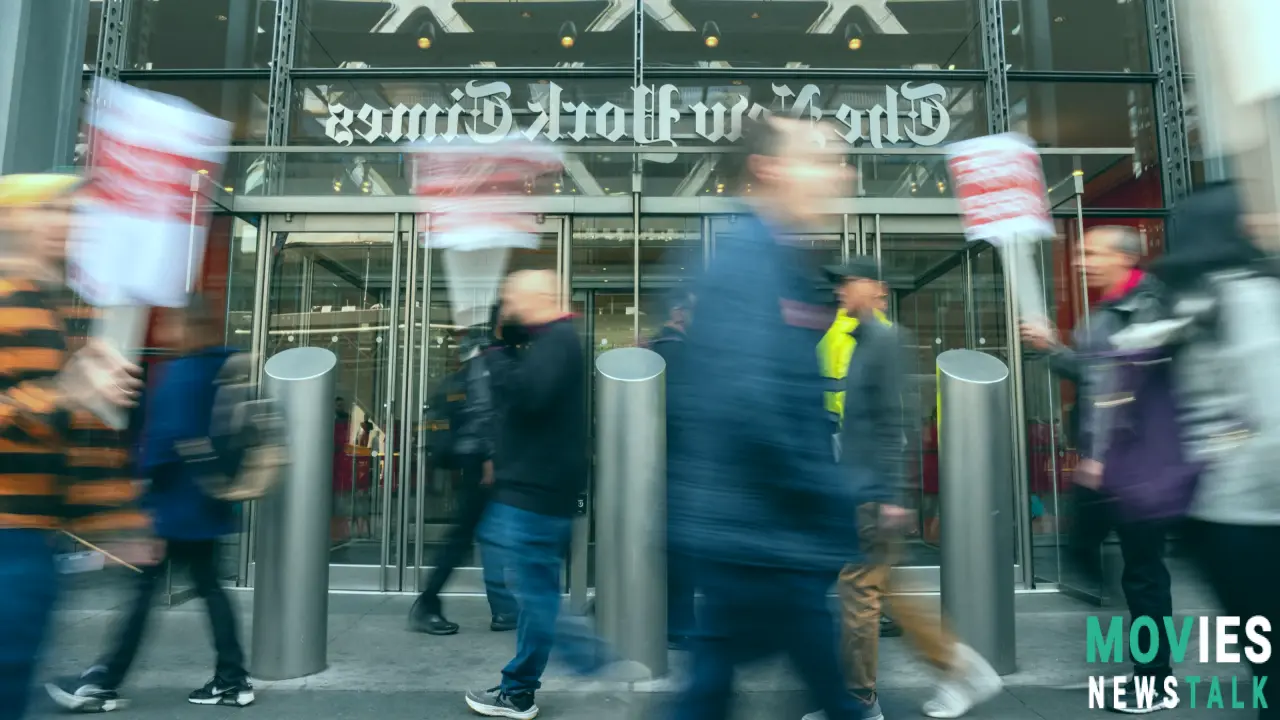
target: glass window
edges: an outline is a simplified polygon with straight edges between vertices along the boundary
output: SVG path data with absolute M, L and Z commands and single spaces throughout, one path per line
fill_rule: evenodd
M 1005 37 L 1007 57 L 1010 70 L 1145 72 L 1150 69 L 1148 25 L 1144 0 L 1003 0 Z
M 87 37 L 84 54 L 84 62 L 83 69 L 89 71 L 96 70 L 97 54 L 100 41 L 103 1 L 90 2 L 87 30 Z
M 360 0 L 301 0 L 298 13 L 297 67 L 547 67 L 604 66 L 631 67 L 634 53 L 633 26 L 634 0 L 554 0 L 547 2 L 496 2 L 477 0 L 396 3 Z
M 884 1 L 873 3 L 831 3 L 813 0 L 786 2 L 703 0 L 660 0 L 644 3 L 644 61 L 651 66 L 876 68 L 883 69 L 919 68 L 960 69 L 981 67 L 980 14 L 976 0 Z
M 213 115 L 234 123 L 232 142 L 238 144 L 261 144 L 265 142 L 267 125 L 268 80 L 240 80 L 132 80 L 130 84 L 147 90 L 179 97 Z
M 1157 117 L 1152 86 L 1148 84 L 1114 83 L 1043 83 L 1009 82 L 1011 127 L 1034 138 L 1042 148 L 1095 150 L 1110 149 L 1119 152 L 1045 155 L 1044 159 L 1045 173 L 1052 183 L 1079 171 L 1084 179 L 1083 203 L 1088 208 L 1157 208 L 1163 205 L 1158 148 Z
M 277 2 L 269 0 L 219 0 L 181 1 L 133 0 L 129 19 L 129 39 L 126 45 L 128 67 L 138 70 L 178 68 L 267 68 L 271 59 Z

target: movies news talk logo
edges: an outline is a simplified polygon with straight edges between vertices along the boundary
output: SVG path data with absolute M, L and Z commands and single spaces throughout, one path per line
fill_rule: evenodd
M 1125 644 L 1132 661 L 1145 664 L 1155 661 L 1163 642 L 1167 643 L 1171 665 L 1184 662 L 1194 634 L 1198 641 L 1200 664 L 1238 664 L 1244 659 L 1256 664 L 1267 663 L 1273 649 L 1268 636 L 1272 626 L 1265 616 L 1255 616 L 1244 621 L 1239 617 L 1184 617 L 1179 620 L 1165 616 L 1159 626 L 1154 618 L 1140 617 L 1131 624 L 1126 639 L 1123 616 L 1111 617 L 1104 634 L 1100 618 L 1091 615 L 1087 621 L 1087 663 L 1123 663 Z M 1268 708 L 1264 695 L 1267 677 L 1252 678 L 1187 675 L 1166 677 L 1160 687 L 1155 677 L 1134 677 L 1133 696 L 1127 696 L 1124 676 L 1099 676 L 1089 677 L 1089 708 L 1107 707 L 1109 685 L 1111 706 L 1118 709 L 1151 709 L 1160 701 L 1159 693 L 1163 692 L 1171 705 L 1178 706 L 1184 699 L 1190 708 L 1221 709 Z
M 608 102 L 598 105 L 563 100 L 563 88 L 550 82 L 545 95 L 526 102 L 530 120 L 518 128 L 510 102 L 512 91 L 508 82 L 470 83 L 449 93 L 453 103 L 445 108 L 438 104 L 380 108 L 366 104 L 357 109 L 336 102 L 327 106 L 331 116 L 325 122 L 325 135 L 338 144 L 349 146 L 358 138 L 371 144 L 384 139 L 392 143 L 425 141 L 449 143 L 464 135 L 476 143 L 497 143 L 510 136 L 552 141 L 571 140 L 579 143 L 590 138 L 613 143 L 628 138 L 640 145 L 661 144 L 675 146 L 677 134 L 691 132 L 712 143 L 738 141 L 744 118 L 757 118 L 774 111 L 741 95 L 725 97 L 730 104 L 697 102 L 682 109 L 679 88 L 674 85 L 633 87 L 630 109 Z M 821 89 L 809 83 L 796 92 L 788 85 L 771 86 L 782 114 L 815 122 L 825 119 L 834 120 L 840 138 L 851 144 L 866 140 L 874 149 L 907 141 L 921 147 L 937 146 L 946 140 L 951 128 L 946 88 L 937 83 L 915 84 L 908 82 L 899 87 L 885 86 L 883 101 L 862 110 L 843 103 L 832 111 L 820 108 Z

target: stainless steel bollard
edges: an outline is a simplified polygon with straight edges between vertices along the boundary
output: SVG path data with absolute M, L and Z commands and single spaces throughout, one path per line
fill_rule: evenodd
M 327 630 L 332 468 L 337 358 L 332 352 L 319 348 L 305 347 L 288 349 L 270 358 L 265 365 L 265 391 L 278 401 L 285 418 L 290 463 L 274 493 L 258 502 L 251 674 L 256 678 L 266 680 L 292 679 L 318 673 L 327 666 Z
M 657 678 L 667 673 L 666 512 L 665 362 L 658 354 L 643 348 L 623 348 L 605 352 L 596 361 L 596 472 L 595 476 L 596 570 L 596 616 L 598 633 L 624 658 L 645 664 Z
M 970 350 L 950 350 L 939 355 L 936 362 L 940 394 L 939 429 L 941 524 L 941 593 L 944 612 L 962 641 L 976 649 L 1002 676 L 1016 671 L 1014 574 L 1013 449 L 1011 443 L 1010 373 L 1005 363 L 990 355 Z

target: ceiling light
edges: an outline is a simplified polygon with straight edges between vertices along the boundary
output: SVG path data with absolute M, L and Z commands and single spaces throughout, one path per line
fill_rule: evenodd
M 528 11 L 524 11 L 521 15 L 522 17 L 527 19 L 532 17 L 531 13 Z
M 560 43 L 563 48 L 567 49 L 571 48 L 575 45 L 577 34 L 576 26 L 570 21 L 563 23 L 560 29 Z
M 717 24 L 713 21 L 705 23 L 702 30 L 703 40 L 706 47 L 711 48 L 716 48 L 720 43 L 720 31 Z
M 418 39 L 417 44 L 419 48 L 425 50 L 430 48 L 432 44 L 431 38 L 423 36 Z
M 844 40 L 849 50 L 859 50 L 862 46 L 863 42 L 862 38 L 864 34 L 861 28 L 853 23 L 849 23 L 844 30 Z
M 217 15 L 215 19 L 221 22 L 224 22 L 228 20 L 227 16 L 223 15 Z
M 862 47 L 862 42 L 861 38 L 855 38 L 850 38 L 848 42 L 848 48 L 851 50 L 858 50 Z
M 753 12 L 751 15 L 751 19 L 759 19 L 761 15 L 757 12 Z
M 202 168 L 197 171 L 198 174 L 207 176 L 210 172 L 206 169 Z
M 432 48 L 436 39 L 436 29 L 433 23 L 429 22 L 424 22 L 419 25 L 417 44 L 418 48 L 422 50 L 427 50 Z

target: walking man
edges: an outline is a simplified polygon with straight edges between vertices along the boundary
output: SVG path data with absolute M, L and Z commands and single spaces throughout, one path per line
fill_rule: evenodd
M 752 202 L 735 235 L 718 244 L 716 258 L 697 288 L 698 318 L 688 331 L 689 393 L 677 418 L 682 436 L 670 507 L 676 550 L 695 561 L 705 609 L 694 645 L 691 682 L 675 708 L 676 720 L 723 720 L 727 718 L 736 667 L 766 654 L 783 653 L 790 659 L 816 702 L 831 720 L 862 720 L 862 709 L 844 687 L 837 649 L 837 626 L 826 595 L 841 565 L 858 557 L 856 511 L 861 501 L 856 486 L 840 475 L 832 454 L 830 419 L 822 406 L 825 384 L 814 351 L 834 316 L 819 288 L 820 272 L 807 250 L 788 241 L 789 234 L 805 232 L 817 219 L 823 199 L 850 195 L 852 176 L 835 155 L 820 153 L 814 133 L 831 131 L 795 120 L 772 118 L 748 123 L 744 130 L 746 177 Z
M 841 571 L 837 585 L 842 606 L 842 643 L 847 687 L 862 707 L 864 720 L 879 720 L 883 717 L 876 693 L 882 606 L 889 600 L 891 570 L 899 548 L 899 533 L 908 515 L 902 503 L 910 489 L 904 471 L 908 449 L 914 446 L 914 396 L 910 386 L 913 370 L 901 331 L 884 320 L 880 307 L 885 290 L 876 261 L 857 257 L 843 266 L 828 268 L 828 275 L 837 282 L 837 293 L 844 316 L 852 320 L 849 324 L 840 436 L 840 463 L 847 481 L 859 485 L 859 495 L 868 500 L 857 509 L 862 562 L 848 565 Z M 957 642 L 944 628 L 940 620 L 906 597 L 892 598 L 892 608 L 905 635 L 927 660 L 945 676 L 934 696 L 923 705 L 924 715 L 935 718 L 959 718 L 975 705 L 997 695 L 1002 685 L 999 676 L 975 651 Z M 825 348 L 838 350 L 840 345 L 831 341 Z M 821 714 L 813 713 L 805 720 L 820 720 Z
M 118 448 L 92 448 L 83 443 L 89 429 L 105 429 L 85 408 L 104 403 L 118 407 L 133 407 L 137 393 L 139 369 L 108 347 L 93 342 L 71 354 L 62 309 L 66 243 L 72 219 L 72 198 L 80 179 L 61 175 L 13 175 L 0 178 L 0 330 L 5 350 L 0 365 L 0 521 L 0 610 L 5 629 L 0 634 L 0 720 L 22 720 L 29 704 L 32 680 L 55 602 L 58 581 L 53 547 L 57 531 L 100 534 L 147 532 L 147 518 L 132 507 L 137 485 L 124 474 L 125 454 Z

